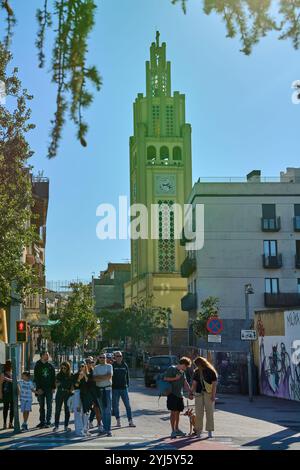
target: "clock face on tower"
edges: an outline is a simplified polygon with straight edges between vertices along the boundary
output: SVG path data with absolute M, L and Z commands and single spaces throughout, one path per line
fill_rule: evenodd
M 175 196 L 176 194 L 176 176 L 174 175 L 156 175 L 155 178 L 155 191 L 156 195 L 170 195 Z

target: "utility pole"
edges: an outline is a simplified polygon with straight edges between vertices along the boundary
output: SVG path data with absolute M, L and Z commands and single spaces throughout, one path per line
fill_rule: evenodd
M 14 419 L 14 433 L 20 433 L 19 411 L 18 408 L 18 393 L 17 372 L 17 362 L 16 358 L 17 358 L 18 345 L 16 344 L 10 344 L 11 357 L 12 365 L 12 369 L 13 383 L 12 381 L 13 389 L 13 397 Z
M 171 316 L 171 309 L 168 309 L 168 342 L 169 354 L 171 357 L 172 353 L 172 333 Z
M 247 363 L 248 373 L 248 385 L 249 401 L 252 402 L 253 400 L 253 394 L 252 373 L 252 350 L 251 341 L 248 341 Z M 254 294 L 254 290 L 251 284 L 247 284 L 246 286 L 245 284 L 245 300 L 246 322 L 246 329 L 250 329 L 250 324 L 249 303 L 249 296 L 250 294 Z

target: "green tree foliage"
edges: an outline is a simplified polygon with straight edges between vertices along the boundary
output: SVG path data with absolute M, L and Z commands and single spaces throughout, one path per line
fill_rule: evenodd
M 152 342 L 155 335 L 162 329 L 167 327 L 168 321 L 168 316 L 170 313 L 168 309 L 161 307 L 152 306 L 150 301 L 139 300 L 130 307 L 119 311 L 113 311 L 103 310 L 99 315 L 103 339 L 108 343 L 114 340 L 123 340 L 127 337 L 130 338 L 133 349 L 137 349 L 142 345 L 148 345 Z
M 201 302 L 201 309 L 198 313 L 196 319 L 192 323 L 193 331 L 197 337 L 206 337 L 208 332 L 206 328 L 207 320 L 211 317 L 218 317 L 219 313 L 219 299 L 215 297 L 211 296 Z
M 100 322 L 101 326 L 102 339 L 104 344 L 110 344 L 115 341 L 119 343 L 120 341 L 124 341 L 127 336 L 129 336 L 129 332 L 127 318 L 123 310 L 102 310 L 99 315 Z
M 300 43 L 300 0 L 212 0 L 203 0 L 203 12 L 208 15 L 215 13 L 221 17 L 226 26 L 227 32 L 227 37 L 233 38 L 239 35 L 242 46 L 241 51 L 248 56 L 252 51 L 253 47 L 257 43 L 270 32 L 279 32 L 278 39 L 291 39 L 294 47 L 298 50 Z M 186 13 L 188 4 L 188 0 L 170 0 L 174 4 L 181 4 L 184 13 Z
M 99 326 L 97 322 L 97 318 L 94 312 L 94 302 L 90 285 L 84 285 L 81 283 L 74 283 L 70 285 L 72 291 L 65 302 L 60 302 L 60 303 L 57 313 L 51 315 L 50 320 L 59 320 L 59 323 L 51 327 L 51 340 L 56 344 L 64 348 L 72 348 L 78 345 L 82 345 L 86 339 L 92 339 L 96 338 L 99 332 Z
M 39 28 L 37 34 L 36 44 L 38 51 L 38 65 L 43 68 L 46 64 L 45 39 L 47 29 L 51 28 L 54 32 L 54 42 L 52 54 L 52 81 L 57 87 L 55 118 L 51 121 L 50 142 L 47 155 L 51 158 L 57 155 L 59 143 L 61 139 L 63 127 L 65 123 L 67 114 L 76 127 L 77 131 L 77 137 L 83 147 L 87 146 L 86 137 L 88 126 L 83 119 L 83 110 L 93 102 L 93 95 L 88 89 L 88 83 L 92 84 L 96 89 L 100 91 L 102 81 L 96 67 L 87 65 L 88 37 L 93 28 L 96 5 L 95 0 L 40 0 L 41 8 L 37 9 L 36 16 Z M 15 14 L 8 0 L 0 0 L 0 5 L 7 15 L 7 30 L 3 45 L 8 49 L 12 34 L 12 26 L 16 23 Z
M 17 75 L 17 69 L 14 69 L 11 75 L 7 75 L 7 68 L 12 56 L 0 42 L 0 81 L 5 95 L 0 103 L 0 232 L 0 303 L 5 304 L 10 302 L 11 286 L 14 281 L 18 293 L 24 296 L 30 291 L 33 286 L 37 286 L 37 278 L 34 273 L 34 269 L 22 262 L 22 254 L 25 246 L 29 246 L 36 239 L 35 228 L 29 223 L 32 219 L 32 207 L 34 203 L 32 195 L 31 180 L 29 171 L 28 160 L 32 155 L 29 145 L 26 140 L 26 133 L 35 127 L 30 122 L 31 112 L 26 103 L 33 98 L 22 87 Z M 6 107 L 5 100 L 9 102 L 11 111 Z

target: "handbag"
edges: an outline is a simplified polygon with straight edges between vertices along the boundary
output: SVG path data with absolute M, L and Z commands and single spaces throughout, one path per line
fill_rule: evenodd
M 204 391 L 208 393 L 209 394 L 213 393 L 212 392 L 213 387 L 211 383 L 210 385 L 209 383 L 205 381 L 203 374 L 203 372 L 199 370 L 199 374 L 201 382 L 202 382 Z

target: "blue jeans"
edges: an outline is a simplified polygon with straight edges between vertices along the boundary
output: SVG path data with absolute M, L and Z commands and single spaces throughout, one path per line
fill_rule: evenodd
M 111 431 L 111 427 L 112 399 L 112 391 L 107 389 L 99 389 L 101 390 L 99 399 L 99 403 L 101 414 L 103 426 L 105 432 L 109 432 Z
M 129 399 L 128 390 L 127 388 L 125 389 L 113 389 L 112 392 L 113 412 L 114 416 L 118 419 L 120 418 L 119 408 L 119 404 L 120 398 L 121 398 L 126 409 L 127 417 L 129 421 L 132 419 L 132 414 Z
M 53 393 L 52 390 L 45 390 L 47 391 L 43 391 L 43 394 L 38 396 L 38 400 L 40 409 L 40 423 L 44 425 L 45 423 L 45 400 L 47 405 L 47 409 L 46 424 L 51 424 L 52 408 Z

